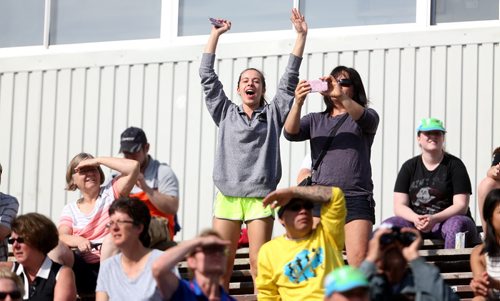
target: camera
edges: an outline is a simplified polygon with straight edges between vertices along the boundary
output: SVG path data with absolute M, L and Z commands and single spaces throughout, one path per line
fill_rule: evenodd
M 384 234 L 380 237 L 380 245 L 385 246 L 391 244 L 396 241 L 399 241 L 402 245 L 406 247 L 410 245 L 415 241 L 417 237 L 416 237 L 415 233 L 411 232 L 401 232 L 401 231 L 400 227 L 394 226 L 390 228 L 393 232 Z

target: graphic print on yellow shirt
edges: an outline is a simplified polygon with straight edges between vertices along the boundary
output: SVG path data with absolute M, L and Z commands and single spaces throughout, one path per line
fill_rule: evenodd
M 284 273 L 288 278 L 290 282 L 297 283 L 308 280 L 317 276 L 316 269 L 319 266 L 324 262 L 325 255 L 324 254 L 323 248 L 319 247 L 320 248 L 314 248 L 310 251 L 308 250 L 304 250 L 297 254 L 293 260 L 287 263 L 284 269 Z

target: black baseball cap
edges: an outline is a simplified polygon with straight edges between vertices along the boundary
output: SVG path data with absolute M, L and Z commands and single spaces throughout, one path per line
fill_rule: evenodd
M 143 145 L 148 143 L 146 136 L 143 130 L 139 128 L 135 127 L 129 127 L 121 134 L 120 145 L 120 152 L 125 152 L 135 153 L 141 150 Z

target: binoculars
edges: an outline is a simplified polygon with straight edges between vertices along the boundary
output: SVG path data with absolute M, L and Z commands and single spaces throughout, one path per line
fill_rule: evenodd
M 400 242 L 402 245 L 406 247 L 410 245 L 415 241 L 417 237 L 416 237 L 415 233 L 411 232 L 402 232 L 400 231 L 400 227 L 392 226 L 391 228 L 392 232 L 390 233 L 383 234 L 380 238 L 380 243 L 382 246 L 386 246 L 395 242 L 396 241 Z

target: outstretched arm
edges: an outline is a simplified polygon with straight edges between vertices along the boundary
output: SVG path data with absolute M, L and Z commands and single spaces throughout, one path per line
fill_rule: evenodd
M 212 26 L 211 32 L 207 44 L 206 44 L 204 52 L 207 53 L 215 53 L 218 42 L 219 37 L 225 32 L 231 29 L 231 23 L 229 20 L 217 19 L 223 23 L 223 27 L 218 27 Z
M 127 159 L 123 158 L 109 157 L 99 157 L 97 158 L 87 159 L 80 162 L 75 169 L 77 173 L 81 168 L 89 166 L 96 166 L 103 165 L 111 169 L 118 171 L 120 175 L 117 179 L 115 184 L 113 184 L 116 193 L 120 196 L 128 196 L 130 192 L 136 183 L 138 176 L 140 172 L 140 167 L 139 163 L 135 160 Z
M 205 237 L 198 237 L 194 239 L 183 242 L 176 246 L 169 249 L 154 262 L 152 268 L 153 275 L 162 294 L 165 300 L 169 300 L 177 289 L 179 284 L 179 280 L 176 275 L 172 271 L 172 269 L 189 254 L 200 248 L 211 245 L 219 245 L 226 246 L 231 243 L 228 241 L 222 240 L 215 236 L 207 236 Z
M 293 8 L 290 20 L 291 20 L 297 33 L 297 37 L 292 53 L 293 54 L 298 57 L 302 57 L 304 51 L 307 34 L 308 28 L 307 24 L 305 21 L 305 17 L 300 13 L 298 9 Z
M 266 206 L 270 205 L 273 209 L 279 206 L 283 206 L 287 204 L 291 199 L 296 198 L 305 199 L 315 203 L 325 203 L 329 202 L 332 196 L 332 188 L 325 186 L 315 185 L 313 186 L 297 186 L 281 189 L 276 190 L 272 192 L 265 197 L 263 201 L 263 205 Z

